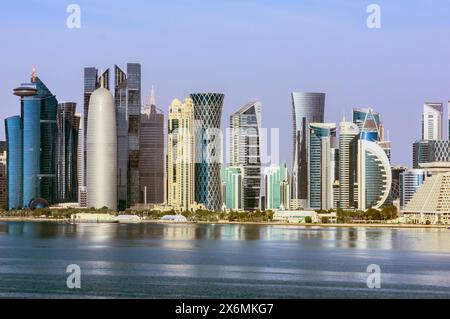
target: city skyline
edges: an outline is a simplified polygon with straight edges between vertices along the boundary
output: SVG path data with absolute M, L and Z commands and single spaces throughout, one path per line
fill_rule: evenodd
M 411 166 L 410 145 L 421 137 L 421 107 L 427 101 L 441 102 L 446 106 L 449 99 L 448 63 L 444 58 L 450 51 L 444 30 L 448 29 L 449 21 L 437 18 L 447 12 L 450 5 L 440 0 L 428 6 L 418 4 L 413 6 L 404 1 L 392 2 L 378 1 L 382 9 L 383 24 L 381 30 L 369 30 L 366 25 L 366 4 L 354 2 L 342 4 L 325 1 L 318 5 L 285 1 L 281 3 L 246 1 L 221 3 L 218 10 L 211 4 L 201 1 L 188 4 L 177 1 L 170 4 L 137 2 L 136 7 L 113 2 L 105 16 L 101 2 L 78 1 L 82 11 L 82 24 L 79 30 L 68 29 L 65 25 L 67 15 L 65 5 L 54 5 L 54 1 L 28 3 L 29 10 L 23 10 L 25 4 L 5 4 L 8 14 L 3 20 L 10 31 L 5 33 L 5 41 L 12 43 L 11 48 L 2 52 L 0 65 L 6 74 L 0 96 L 3 106 L 0 115 L 5 118 L 19 113 L 16 101 L 9 91 L 22 81 L 33 64 L 60 101 L 72 101 L 77 103 L 79 112 L 83 102 L 82 77 L 83 67 L 94 65 L 101 71 L 116 63 L 137 62 L 143 65 L 143 100 L 154 83 L 158 94 L 159 106 L 166 114 L 171 101 L 177 96 L 186 96 L 192 92 L 223 92 L 226 96 L 221 127 L 226 127 L 227 120 L 236 107 L 253 98 L 260 100 L 263 106 L 262 128 L 287 127 L 280 132 L 280 140 L 289 139 L 292 133 L 290 112 L 290 92 L 325 92 L 327 96 L 325 122 L 339 122 L 344 112 L 349 119 L 352 108 L 370 107 L 383 114 L 383 121 L 393 143 L 392 163 Z M 25 41 L 17 42 L 17 36 L 27 24 L 32 24 L 35 31 L 58 43 L 64 55 L 60 57 L 50 48 L 38 46 L 40 40 L 27 35 Z M 139 49 L 135 47 L 117 49 L 113 38 L 130 35 L 139 42 Z M 291 167 L 292 145 L 281 145 L 280 163 L 286 162 Z M 168 25 L 160 21 L 169 12 L 182 23 L 190 15 L 191 24 Z M 206 50 L 199 50 L 188 34 L 206 38 Z M 77 55 L 71 53 L 82 44 L 95 50 L 77 51 Z M 254 25 L 249 28 L 247 18 L 249 12 L 255 17 Z M 35 45 L 41 49 L 29 55 L 28 45 Z M 404 125 L 395 125 L 399 115 L 404 118 Z M 202 21 L 196 18 L 205 13 L 210 16 Z M 439 47 L 439 55 L 426 48 Z M 142 12 L 153 12 L 151 21 Z M 269 28 L 263 24 L 269 19 L 274 21 Z M 61 73 L 54 70 L 64 70 L 64 81 L 60 81 Z M 139 40 L 145 37 L 153 39 L 149 43 Z M 202 77 L 192 77 L 197 72 L 202 72 Z M 432 16 L 435 24 L 426 23 Z M 2 126 L 0 138 L 4 139 L 4 130 Z
M 327 300 L 380 300 L 450 300 L 450 19 L 450 0 L 225 0 L 138 0 L 118 1 L 96 0 L 30 0 L 2 2 L 0 29 L 5 44 L 0 52 L 0 189 L 0 299 L 34 300 L 82 299 L 145 300 L 147 310 L 173 317 L 286 317 L 308 306 L 331 305 Z

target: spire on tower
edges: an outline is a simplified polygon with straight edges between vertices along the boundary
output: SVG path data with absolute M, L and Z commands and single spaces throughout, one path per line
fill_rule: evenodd
M 31 77 L 31 82 L 34 83 L 36 79 L 36 67 L 34 66 L 33 65 Z
M 154 85 L 152 85 L 150 97 L 150 106 L 156 106 L 156 98 L 155 94 Z

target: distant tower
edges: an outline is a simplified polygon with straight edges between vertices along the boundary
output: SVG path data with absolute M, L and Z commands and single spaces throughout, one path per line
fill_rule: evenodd
M 22 153 L 21 162 L 22 174 L 23 181 L 21 185 L 16 184 L 14 189 L 9 189 L 8 192 L 21 193 L 16 187 L 22 187 L 22 200 L 19 204 L 26 208 L 31 208 L 35 207 L 32 203 L 39 203 L 37 207 L 44 205 L 53 204 L 57 202 L 56 159 L 56 143 L 57 129 L 56 125 L 57 105 L 58 103 L 56 98 L 45 85 L 36 74 L 34 68 L 31 77 L 31 83 L 23 84 L 14 90 L 14 95 L 19 96 L 21 101 L 20 134 L 16 131 L 17 127 L 16 117 L 10 119 L 12 120 L 7 123 L 7 136 L 11 136 L 15 141 L 16 145 L 12 146 L 14 150 Z M 11 162 L 7 165 L 11 170 L 19 168 Z M 8 162 L 14 160 L 14 157 L 9 156 Z M 17 174 L 8 170 L 8 175 Z M 20 142 L 16 139 L 21 138 Z M 13 143 L 10 139 L 9 144 Z
M 80 118 L 75 115 L 76 107 L 76 103 L 70 102 L 58 103 L 57 118 L 57 182 L 58 202 L 76 202 L 78 199 L 78 178 L 77 174 L 78 168 L 78 148 L 79 134 Z
M 309 192 L 309 203 L 308 207 L 314 209 L 328 210 L 333 208 L 334 197 L 333 196 L 333 187 L 335 180 L 335 152 L 337 148 L 336 129 L 336 124 L 332 123 L 310 123 L 309 128 L 309 157 L 308 162 L 309 184 L 308 188 Z
M 360 139 L 375 142 L 381 141 L 381 137 L 385 134 L 381 132 L 382 129 L 384 133 L 384 129 L 380 121 L 380 115 L 371 108 L 354 108 L 353 111 L 353 123 L 357 125 L 359 129 L 360 135 Z
M 357 176 L 357 151 L 360 132 L 358 126 L 351 122 L 346 122 L 345 119 L 340 123 L 339 146 L 339 191 L 338 208 L 351 209 L 357 207 L 357 196 L 356 192 Z
M 222 187 L 221 178 L 222 152 L 222 133 L 220 129 L 222 109 L 224 98 L 224 94 L 214 93 L 201 93 L 197 94 L 190 94 L 194 104 L 194 113 L 196 126 L 195 131 L 196 155 L 195 186 L 196 203 L 204 204 L 209 211 L 219 211 L 222 207 Z
M 118 177 L 118 187 L 117 191 L 119 210 L 125 210 L 126 208 L 139 203 L 141 193 L 140 190 L 139 165 L 140 157 L 140 144 L 139 140 L 140 136 L 141 105 L 141 65 L 137 63 L 127 63 L 127 73 L 123 72 L 116 64 L 115 69 L 115 80 L 114 97 L 117 119 L 117 143 L 118 169 L 117 173 Z
M 326 95 L 323 93 L 311 93 L 293 92 L 292 97 L 293 137 L 293 163 L 291 189 L 292 189 L 291 196 L 301 206 L 307 206 L 308 202 L 308 184 L 308 151 L 309 129 L 309 124 L 313 122 L 320 123 L 324 123 L 324 112 Z
M 82 186 L 84 186 L 83 175 L 83 143 L 84 139 L 83 134 L 83 129 L 84 125 L 83 121 L 83 117 L 82 113 L 76 113 L 75 116 L 79 119 L 78 122 L 79 124 L 78 131 L 77 154 L 77 179 L 78 189 Z
M 418 191 L 425 181 L 426 177 L 425 171 L 421 169 L 410 169 L 412 170 L 407 170 L 401 173 L 399 177 L 400 195 L 400 205 L 402 209 L 405 208 L 416 192 Z
M 265 202 L 266 200 L 265 208 L 268 210 L 280 210 L 278 209 L 288 210 L 290 209 L 289 182 L 289 176 L 286 164 L 281 166 L 275 165 L 265 168 Z
M 392 183 L 392 173 L 389 160 L 384 150 L 375 142 L 364 140 L 358 140 L 358 161 L 357 165 L 358 169 L 358 209 L 364 211 L 370 208 L 379 209 L 386 201 L 389 195 Z
M 422 140 L 442 140 L 443 135 L 442 132 L 443 110 L 443 103 L 425 103 L 423 108 L 422 129 Z
M 4 141 L 0 141 L 0 209 L 6 209 L 7 207 L 7 151 L 6 142 Z
M 222 194 L 223 204 L 227 209 L 232 210 L 244 210 L 244 205 L 243 200 L 245 195 L 244 192 L 244 166 L 236 166 L 234 167 L 222 167 Z
M 106 88 L 99 88 L 93 92 L 90 98 L 87 131 L 87 206 L 98 208 L 107 207 L 114 210 L 117 210 L 117 143 L 116 116 L 112 94 Z
M 153 87 L 150 102 L 148 106 L 148 112 L 144 107 L 144 111 L 141 115 L 140 123 L 139 154 L 140 152 L 139 166 L 140 203 L 145 203 L 160 204 L 165 202 L 165 190 L 166 186 L 165 179 L 166 163 L 165 148 L 165 118 L 164 113 L 156 108 L 156 101 Z
M 23 206 L 23 157 L 22 136 L 23 134 L 21 116 L 14 116 L 5 119 L 6 143 L 7 145 L 7 170 L 8 182 L 7 191 L 8 195 L 7 204 L 7 209 L 11 210 L 14 209 L 21 209 Z
M 98 69 L 94 67 L 85 67 L 84 70 L 84 103 L 83 108 L 84 112 L 83 123 L 83 148 L 84 152 L 83 161 L 83 181 L 82 185 L 86 186 L 86 173 L 87 167 L 86 160 L 87 158 L 86 153 L 87 147 L 86 143 L 87 135 L 87 128 L 89 108 L 89 103 L 91 94 L 97 89 L 101 87 L 105 88 L 109 90 L 109 68 L 99 77 L 98 73 Z
M 230 116 L 231 140 L 231 164 L 233 167 L 242 166 L 244 171 L 243 176 L 243 209 L 249 211 L 253 211 L 260 208 L 261 177 L 260 144 L 261 112 L 261 103 L 256 101 L 251 101 Z
M 168 132 L 168 204 L 184 211 L 190 210 L 195 201 L 195 139 L 194 132 L 195 128 L 194 113 L 194 107 L 192 99 L 188 98 L 183 103 L 177 99 L 173 100 L 169 109 Z

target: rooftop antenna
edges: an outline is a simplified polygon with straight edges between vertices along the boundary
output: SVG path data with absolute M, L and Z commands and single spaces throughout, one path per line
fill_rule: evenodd
M 36 79 L 36 68 L 34 65 L 32 69 L 31 79 L 32 83 L 34 83 Z
M 155 93 L 154 86 L 152 83 L 150 98 L 150 106 L 156 106 L 156 98 Z

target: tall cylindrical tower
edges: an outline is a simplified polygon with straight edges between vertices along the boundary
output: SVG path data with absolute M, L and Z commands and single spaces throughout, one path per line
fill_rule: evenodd
M 310 123 L 324 123 L 325 93 L 314 93 L 292 92 L 293 136 L 293 158 L 292 181 L 291 185 L 292 189 L 292 198 L 301 201 L 302 206 L 307 205 L 309 192 L 308 187 L 309 183 L 308 178 L 308 156 L 309 152 L 308 148 L 309 132 L 308 128 Z
M 105 207 L 115 210 L 117 209 L 117 141 L 116 116 L 112 94 L 106 88 L 99 88 L 93 92 L 90 98 L 87 128 L 87 201 L 88 207 L 100 208 Z
M 221 116 L 224 97 L 224 94 L 214 93 L 199 93 L 189 95 L 194 103 L 195 133 L 196 154 L 195 177 L 195 194 L 196 202 L 204 204 L 209 211 L 219 211 L 222 205 L 221 178 L 222 148 L 222 135 L 220 130 Z

